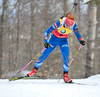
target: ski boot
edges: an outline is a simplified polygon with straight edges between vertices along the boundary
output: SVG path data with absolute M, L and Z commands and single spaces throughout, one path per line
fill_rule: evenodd
M 31 77 L 35 75 L 38 69 L 39 68 L 34 67 L 32 71 L 25 76 L 30 77 Z
M 72 83 L 72 80 L 68 78 L 68 72 L 64 72 L 64 77 L 63 78 L 65 83 Z

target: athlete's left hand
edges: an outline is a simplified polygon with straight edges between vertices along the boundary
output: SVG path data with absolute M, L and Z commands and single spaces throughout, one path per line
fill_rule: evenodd
M 80 44 L 85 45 L 85 40 L 82 40 L 81 39 Z
M 44 44 L 45 48 L 50 48 L 50 44 L 47 42 Z

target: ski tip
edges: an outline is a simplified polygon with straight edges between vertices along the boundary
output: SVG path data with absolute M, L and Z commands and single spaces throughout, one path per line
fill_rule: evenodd
M 13 79 L 8 79 L 7 83 L 8 82 L 11 82 L 12 80 Z
M 60 82 L 58 81 L 57 81 L 58 83 Z
M 10 82 L 10 80 L 6 81 L 9 82 Z

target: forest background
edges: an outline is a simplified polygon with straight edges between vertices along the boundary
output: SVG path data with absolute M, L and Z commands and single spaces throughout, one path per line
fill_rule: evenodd
M 91 75 L 100 74 L 100 21 L 100 15 L 99 17 L 100 11 L 100 1 L 98 0 L 91 0 L 84 4 L 84 0 L 0 0 L 0 78 L 10 78 L 13 76 L 21 69 L 31 60 L 41 52 L 44 48 L 44 31 L 54 23 L 62 16 L 67 13 L 71 11 L 74 2 L 78 3 L 78 6 L 74 8 L 72 14 L 75 16 L 76 20 L 80 33 L 87 44 L 81 48 L 79 52 L 74 59 L 74 60 L 70 66 L 69 70 L 69 74 L 70 78 L 85 78 L 91 76 Z M 57 47 L 44 62 L 42 66 L 38 69 L 37 75 L 41 76 L 41 78 L 53 79 L 54 78 L 60 78 L 63 72 L 63 61 L 61 53 L 59 47 Z M 78 49 L 80 45 L 80 44 L 77 39 L 73 32 L 69 35 L 69 44 L 70 50 L 69 61 L 72 59 Z M 36 62 L 37 58 L 26 68 L 21 73 L 22 75 L 29 71 L 31 71 Z

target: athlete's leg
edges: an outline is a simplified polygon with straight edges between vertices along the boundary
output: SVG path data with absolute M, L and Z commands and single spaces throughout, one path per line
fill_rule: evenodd
M 50 45 L 51 44 L 50 48 L 45 49 L 43 53 L 38 59 L 35 64 L 35 66 L 34 66 L 32 71 L 31 72 L 26 75 L 28 76 L 34 76 L 39 68 L 42 64 L 43 62 L 50 54 L 55 48 L 57 45 L 56 41 L 53 40 L 55 40 L 52 36 L 49 41 Z
M 69 60 L 69 45 L 67 40 L 63 41 L 59 46 L 60 46 L 61 54 L 62 52 L 63 62 L 63 70 L 64 72 L 68 72 L 69 68 L 69 64 L 68 66 Z
M 43 53 L 38 59 L 35 64 L 35 67 L 38 68 L 42 65 L 43 62 L 50 54 L 55 48 L 55 46 L 53 47 L 47 48 Z
M 63 65 L 63 69 L 64 77 L 63 78 L 65 83 L 71 83 L 72 82 L 71 78 L 70 80 L 68 76 L 69 64 L 68 66 L 69 62 L 69 47 L 67 39 L 65 42 L 64 40 L 64 42 L 60 44 L 61 54 L 62 52 L 63 62 L 64 62 Z
M 42 65 L 43 62 L 50 54 L 55 48 L 57 45 L 57 44 L 54 37 L 51 37 L 49 41 L 49 42 L 51 45 L 49 49 L 48 47 L 38 59 L 36 62 L 35 67 L 38 68 Z

